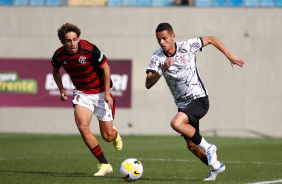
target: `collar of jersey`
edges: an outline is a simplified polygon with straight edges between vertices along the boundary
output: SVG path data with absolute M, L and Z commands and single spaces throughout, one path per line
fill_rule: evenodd
M 168 56 L 163 50 L 163 52 L 166 57 L 174 57 L 177 51 L 177 45 L 175 41 L 175 51 L 173 55 L 172 56 Z

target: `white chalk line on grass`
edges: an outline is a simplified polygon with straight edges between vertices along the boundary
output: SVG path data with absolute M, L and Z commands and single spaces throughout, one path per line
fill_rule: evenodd
M 175 162 L 195 162 L 199 160 L 193 160 L 177 159 L 165 159 L 149 158 L 137 158 L 140 160 L 145 160 L 160 161 Z M 264 162 L 250 162 L 234 161 L 221 161 L 224 163 L 242 164 L 269 164 L 282 165 L 282 163 Z M 112 159 L 127 159 L 125 158 L 109 158 Z
M 279 180 L 269 181 L 256 182 L 252 183 L 245 183 L 248 184 L 267 184 L 278 183 L 282 183 L 282 179 Z
M 170 159 L 152 158 L 137 158 L 140 160 L 149 160 L 154 161 L 171 162 L 195 162 L 199 160 L 195 160 L 177 159 Z M 282 165 L 282 163 L 276 162 L 252 162 L 234 161 L 222 161 L 223 163 L 240 164 L 269 164 Z M 55 160 L 66 159 L 72 159 L 74 158 L 66 157 L 61 157 L 57 158 L 55 157 L 53 158 L 0 158 L 0 160 L 25 160 L 23 159 L 31 160 L 35 160 L 51 159 Z M 119 158 L 115 157 L 113 158 L 109 157 L 109 159 L 116 160 L 124 160 L 128 158 Z M 82 157 L 79 159 L 92 159 L 92 157 Z
M 137 158 L 142 161 L 143 160 L 168 162 L 195 162 L 199 160 L 192 160 L 174 159 L 165 159 L 147 158 Z M 222 161 L 225 163 L 242 164 L 270 164 L 281 165 L 282 163 L 278 163 L 262 162 L 251 162 L 233 161 Z M 248 184 L 267 184 L 278 183 L 282 183 L 282 179 L 278 180 L 270 181 L 266 181 L 251 183 L 245 183 Z M 36 160 L 33 158 L 15 158 L 11 159 L 5 158 L 0 158 L 0 162 L 2 160 L 25 160 L 23 159 Z M 114 157 L 116 158 L 110 158 L 108 159 L 117 160 L 124 160 L 128 158 L 120 158 Z M 60 158 L 52 158 L 55 159 L 71 159 L 73 158 L 62 157 Z M 89 157 L 83 157 L 79 159 L 92 159 Z

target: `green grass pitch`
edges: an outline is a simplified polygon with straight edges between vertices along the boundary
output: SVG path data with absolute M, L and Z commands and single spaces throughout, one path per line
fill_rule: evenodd
M 80 184 L 95 183 L 104 184 L 125 182 L 120 176 L 119 171 L 119 167 L 123 160 L 127 158 L 137 158 L 142 162 L 144 170 L 142 177 L 134 183 L 162 184 L 167 183 L 175 184 L 182 183 L 190 183 L 194 184 L 203 183 L 203 179 L 207 176 L 210 168 L 201 163 L 186 147 L 184 139 L 179 136 L 122 136 L 124 143 L 124 147 L 122 151 L 116 151 L 111 143 L 104 142 L 101 137 L 97 137 L 104 153 L 109 162 L 113 166 L 114 172 L 104 177 L 93 177 L 94 172 L 96 172 L 98 162 L 86 147 L 79 135 L 52 135 L 30 134 L 14 134 L 0 133 L 0 183 L 7 184 L 13 183 L 28 184 L 50 183 L 51 184 Z M 206 137 L 206 140 L 218 146 L 218 157 L 226 166 L 226 171 L 218 176 L 216 181 L 212 181 L 209 183 L 238 184 L 282 180 L 282 138 L 237 138 L 215 137 Z

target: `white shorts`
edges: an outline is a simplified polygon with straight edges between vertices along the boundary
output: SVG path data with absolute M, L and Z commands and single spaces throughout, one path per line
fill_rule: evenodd
M 115 101 L 113 104 L 113 108 L 111 109 L 109 109 L 108 103 L 104 101 L 104 92 L 96 94 L 86 94 L 82 92 L 75 89 L 73 91 L 73 99 L 72 101 L 74 105 L 80 105 L 85 107 L 91 110 L 93 114 L 97 116 L 98 120 L 105 121 L 111 121 L 114 119 L 115 107 Z M 114 99 L 112 95 L 113 101 Z

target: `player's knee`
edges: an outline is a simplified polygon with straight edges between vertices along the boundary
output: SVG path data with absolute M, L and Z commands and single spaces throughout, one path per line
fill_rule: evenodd
M 109 133 L 105 133 L 101 135 L 103 136 L 102 137 L 105 141 L 109 142 L 113 141 L 114 138 L 112 132 L 111 134 Z
M 78 128 L 81 133 L 84 134 L 88 132 L 89 132 L 89 127 L 83 124 L 80 124 L 76 126 L 78 127 Z
M 175 131 L 180 132 L 181 128 L 180 129 L 181 125 L 180 122 L 179 122 L 175 119 L 174 118 L 171 122 L 171 126 Z

